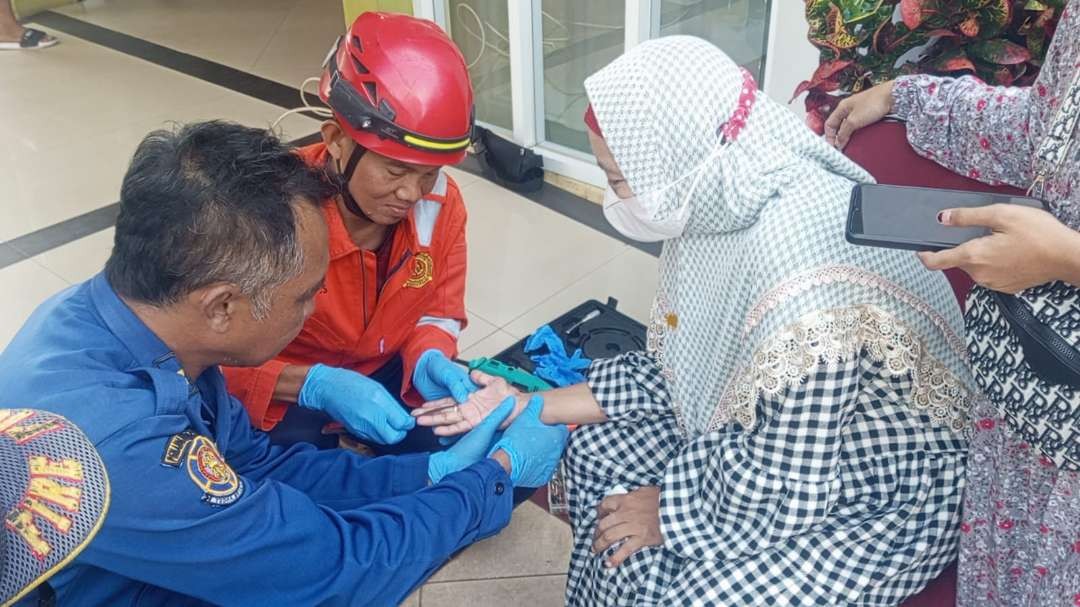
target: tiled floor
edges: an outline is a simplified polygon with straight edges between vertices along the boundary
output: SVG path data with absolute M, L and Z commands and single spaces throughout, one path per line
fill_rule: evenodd
M 60 33 L 62 45 L 41 53 L 0 53 L 0 207 L 0 261 L 9 251 L 3 242 L 115 202 L 124 168 L 137 142 L 148 131 L 175 122 L 219 117 L 253 125 L 268 125 L 282 112 L 282 108 Z M 469 208 L 469 271 L 467 301 L 471 322 L 460 340 L 464 357 L 494 354 L 586 299 L 618 298 L 621 310 L 639 319 L 645 318 L 655 283 L 656 259 L 474 175 L 452 170 Z M 293 86 L 313 75 L 342 26 L 340 0 L 190 0 L 181 7 L 167 0 L 89 0 L 61 11 L 67 15 Z M 516 510 L 511 526 L 500 535 L 465 550 L 410 599 L 406 605 L 487 607 L 514 603 L 536 607 L 561 604 L 570 542 L 567 526 L 529 502 Z M 0 269 L 0 345 L 2 349 L 35 306 L 50 295 L 99 271 L 108 255 L 113 233 L 109 228 Z M 284 137 L 292 139 L 315 132 L 317 122 L 295 115 L 283 123 Z

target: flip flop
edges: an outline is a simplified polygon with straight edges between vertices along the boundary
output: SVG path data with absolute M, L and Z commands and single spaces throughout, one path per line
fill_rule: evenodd
M 16 42 L 0 42 L 0 50 L 31 50 L 48 48 L 59 43 L 59 39 L 50 36 L 43 31 L 26 27 L 20 40 Z

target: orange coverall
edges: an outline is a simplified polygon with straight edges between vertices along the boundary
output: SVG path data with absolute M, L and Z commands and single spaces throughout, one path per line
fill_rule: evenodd
M 223 368 L 230 392 L 244 404 L 255 426 L 268 431 L 284 418 L 288 404 L 271 400 L 280 372 L 288 364 L 309 365 L 320 363 L 369 375 L 400 353 L 402 359 L 403 377 L 400 397 L 409 405 L 418 405 L 422 400 L 410 383 L 418 357 L 428 349 L 439 349 L 450 359 L 457 355 L 457 338 L 467 322 L 464 301 L 466 269 L 466 210 L 457 185 L 443 172 L 432 192 L 419 201 L 392 233 L 384 285 L 378 291 L 376 252 L 359 249 L 350 238 L 335 200 L 324 201 L 322 207 L 329 231 L 330 260 L 325 291 L 316 296 L 316 309 L 294 341 L 272 360 L 257 368 Z M 303 147 L 299 152 L 311 166 L 324 166 L 328 158 L 324 143 Z

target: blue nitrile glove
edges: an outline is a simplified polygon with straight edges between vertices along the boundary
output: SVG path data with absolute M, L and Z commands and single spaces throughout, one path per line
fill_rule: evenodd
M 561 424 L 547 425 L 540 420 L 543 404 L 543 397 L 535 394 L 530 400 L 527 407 L 511 424 L 504 432 L 502 437 L 492 448 L 489 454 L 502 449 L 511 461 L 511 480 L 515 487 L 538 487 L 547 483 L 551 478 L 564 450 L 569 433 L 567 427 Z
M 304 408 L 324 412 L 344 425 L 349 432 L 359 438 L 385 444 L 393 444 L 401 441 L 415 425 L 415 420 L 381 384 L 359 373 L 344 369 L 317 364 L 311 368 L 299 393 L 298 404 Z
M 549 325 L 544 325 L 535 331 L 526 341 L 524 349 L 534 363 L 535 367 L 533 372 L 539 377 L 548 381 L 559 387 L 564 387 L 585 381 L 585 376 L 579 372 L 589 367 L 591 361 L 583 356 L 581 348 L 576 349 L 572 356 L 567 356 L 564 342 L 558 336 Z M 547 350 L 548 354 L 531 354 L 542 350 Z
M 413 385 L 425 400 L 431 401 L 451 396 L 459 403 L 467 402 L 470 394 L 479 388 L 472 382 L 467 371 L 450 360 L 440 351 L 436 349 L 429 349 L 420 356 L 414 369 L 412 381 Z
M 464 469 L 486 457 L 493 441 L 497 437 L 499 427 L 512 412 L 516 402 L 514 396 L 509 396 L 479 424 L 462 436 L 447 450 L 431 454 L 429 458 L 428 475 L 433 483 L 437 483 L 445 476 Z

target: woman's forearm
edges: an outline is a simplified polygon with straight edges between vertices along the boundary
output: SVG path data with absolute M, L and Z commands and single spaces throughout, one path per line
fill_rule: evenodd
M 558 424 L 577 425 L 603 423 L 607 420 L 607 416 L 595 398 L 587 383 L 583 382 L 572 386 L 545 391 L 538 394 L 544 398 L 544 404 L 541 419 L 545 424 Z M 520 402 L 526 402 L 533 394 L 523 394 Z
M 1073 286 L 1080 287 L 1080 233 L 1070 229 L 1066 246 L 1062 246 L 1059 251 L 1060 256 L 1058 261 L 1059 267 L 1058 273 L 1061 280 Z

